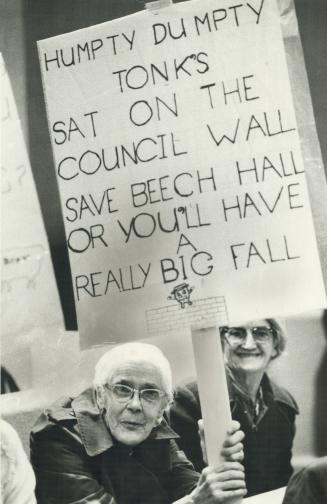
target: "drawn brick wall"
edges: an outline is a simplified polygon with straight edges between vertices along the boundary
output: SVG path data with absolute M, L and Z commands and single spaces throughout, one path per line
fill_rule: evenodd
M 177 330 L 184 327 L 189 327 L 195 324 L 203 324 L 205 327 L 208 323 L 218 325 L 228 325 L 228 319 L 227 310 L 224 296 L 212 297 L 197 300 L 193 300 L 193 304 L 182 309 L 178 302 L 154 309 L 148 310 L 146 314 L 148 334 L 153 335 Z

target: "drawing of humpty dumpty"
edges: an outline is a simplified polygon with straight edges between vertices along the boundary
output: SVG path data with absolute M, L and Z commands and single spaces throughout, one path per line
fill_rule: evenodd
M 188 283 L 183 283 L 174 287 L 172 291 L 171 290 L 171 295 L 166 299 L 171 300 L 175 300 L 180 303 L 181 308 L 185 308 L 186 305 L 192 305 L 192 301 L 190 299 L 190 295 L 194 288 L 195 287 L 190 287 Z

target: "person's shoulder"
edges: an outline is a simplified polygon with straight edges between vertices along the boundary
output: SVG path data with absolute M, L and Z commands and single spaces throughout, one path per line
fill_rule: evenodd
M 271 389 L 272 389 L 273 396 L 275 401 L 279 402 L 281 405 L 291 409 L 292 410 L 297 414 L 299 413 L 299 408 L 295 399 L 291 393 L 285 388 L 278 385 L 273 381 L 269 379 Z
M 0 425 L 1 447 L 1 451 L 8 453 L 20 451 L 23 451 L 21 441 L 18 434 L 14 428 L 6 421 L 0 418 Z
M 309 464 L 305 470 L 309 476 L 313 477 L 317 477 L 327 482 L 327 456 L 316 459 Z
M 56 401 L 43 411 L 37 419 L 33 427 L 31 432 L 32 436 L 40 436 L 45 433 L 50 434 L 48 433 L 54 429 L 57 429 L 61 427 L 61 423 L 64 422 L 67 426 L 67 422 L 71 422 L 76 423 L 76 419 L 74 411 L 72 405 L 73 398 L 64 396 Z
M 0 427 L 1 439 L 6 438 L 4 439 L 9 439 L 11 442 L 15 443 L 16 441 L 19 437 L 17 433 L 10 423 L 9 423 L 5 420 L 1 418 L 0 419 Z
M 193 421 L 201 418 L 201 410 L 199 398 L 199 394 L 197 384 L 194 380 L 184 385 L 179 385 L 175 390 L 174 397 L 174 401 L 170 409 L 169 417 L 174 429 L 176 426 L 175 424 L 178 419 L 181 420 L 181 419 L 194 422 Z
M 293 474 L 288 484 L 283 502 L 283 504 L 306 504 L 310 502 L 325 504 L 327 497 L 327 457 L 322 457 L 311 462 L 306 466 Z
M 199 394 L 197 382 L 194 380 L 182 385 L 180 385 L 175 388 L 175 392 L 174 397 L 176 401 L 189 401 L 198 403 L 199 401 Z

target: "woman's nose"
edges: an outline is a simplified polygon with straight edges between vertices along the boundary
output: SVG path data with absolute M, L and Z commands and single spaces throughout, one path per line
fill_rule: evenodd
M 134 391 L 133 395 L 127 404 L 127 407 L 132 410 L 137 410 L 137 411 L 142 409 L 142 403 L 141 405 L 140 395 L 138 391 Z
M 247 329 L 246 332 L 246 337 L 242 344 L 242 347 L 247 349 L 251 349 L 256 347 L 256 342 L 250 329 Z

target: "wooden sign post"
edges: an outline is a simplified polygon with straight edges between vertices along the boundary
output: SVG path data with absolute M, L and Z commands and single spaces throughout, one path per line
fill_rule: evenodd
M 215 467 L 219 465 L 222 461 L 221 452 L 228 428 L 230 427 L 232 419 L 227 384 L 221 340 L 218 327 L 209 327 L 211 328 L 195 329 L 192 330 L 192 339 L 197 375 L 197 380 L 201 406 L 202 416 L 204 424 L 205 441 L 207 458 L 208 465 Z M 230 502 L 237 504 L 243 501 L 238 498 Z
M 222 460 L 220 454 L 226 434 L 227 429 L 229 428 L 232 420 L 230 409 L 229 400 L 220 335 L 218 327 L 211 327 L 209 328 L 192 330 L 192 338 L 197 375 L 197 379 L 204 425 L 206 448 L 208 464 L 216 467 Z

